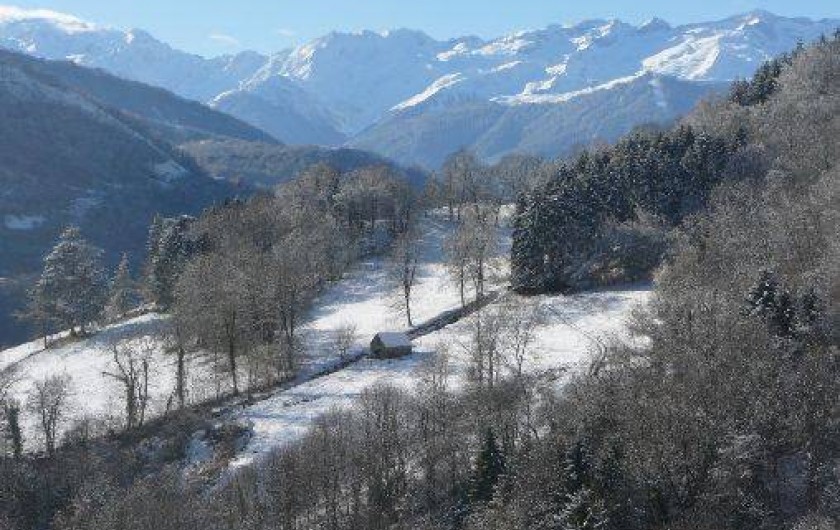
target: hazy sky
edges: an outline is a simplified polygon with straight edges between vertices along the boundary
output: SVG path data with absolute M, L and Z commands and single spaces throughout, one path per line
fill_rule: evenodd
M 142 28 L 179 48 L 206 55 L 214 55 L 248 49 L 275 51 L 295 45 L 333 30 L 352 31 L 363 29 L 381 30 L 399 27 L 422 29 L 434 37 L 443 38 L 465 35 L 496 36 L 517 30 L 542 27 L 552 23 L 571 23 L 590 18 L 618 18 L 635 24 L 656 15 L 674 24 L 717 19 L 758 8 L 789 16 L 840 17 L 840 0 L 694 0 L 655 0 L 651 1 L 601 0 L 274 0 L 52 0 L 4 2 L 0 3 L 26 8 L 45 8 L 69 13 L 97 23 L 123 28 Z

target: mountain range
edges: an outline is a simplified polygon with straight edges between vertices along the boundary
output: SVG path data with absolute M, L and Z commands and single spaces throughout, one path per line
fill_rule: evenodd
M 405 163 L 436 168 L 448 154 L 464 146 L 491 161 L 516 150 L 554 157 L 591 142 L 610 141 L 640 124 L 673 120 L 705 95 L 723 90 L 732 79 L 748 77 L 762 62 L 840 27 L 840 21 L 781 17 L 765 11 L 755 11 L 717 21 L 675 26 L 656 18 L 638 26 L 617 20 L 591 20 L 568 26 L 555 25 L 487 40 L 470 36 L 438 41 L 421 32 L 403 29 L 385 32 L 332 33 L 293 49 L 266 55 L 250 51 L 209 59 L 175 49 L 143 31 L 108 28 L 52 11 L 0 7 L 0 46 L 45 58 L 67 60 L 156 86 L 219 109 L 257 127 L 285 143 L 360 147 Z

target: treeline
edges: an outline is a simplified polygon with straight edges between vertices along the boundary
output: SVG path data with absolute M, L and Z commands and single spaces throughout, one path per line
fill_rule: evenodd
M 545 292 L 642 279 L 657 265 L 665 247 L 664 232 L 689 215 L 702 209 L 714 187 L 725 180 L 745 177 L 740 165 L 733 171 L 745 142 L 743 130 L 731 135 L 706 134 L 684 125 L 670 132 L 651 133 L 639 132 L 618 142 L 615 146 L 594 152 L 585 152 L 572 162 L 560 165 L 550 180 L 531 192 L 520 195 L 517 200 L 511 261 L 513 286 L 521 292 Z
M 475 154 L 467 150 L 461 150 L 454 153 L 447 158 L 440 171 L 430 176 L 426 183 L 424 195 L 429 206 L 445 208 L 451 219 L 462 220 L 462 212 L 477 204 L 499 206 L 512 203 L 517 196 L 532 189 L 548 177 L 552 167 L 551 163 L 537 156 L 518 154 L 508 155 L 494 164 L 487 164 L 478 159 Z
M 832 83 L 830 58 L 817 66 L 814 55 L 835 45 L 837 34 L 808 49 L 801 47 L 761 66 L 751 80 L 734 82 L 726 99 L 718 103 L 705 102 L 672 131 L 634 133 L 608 148 L 584 152 L 571 162 L 558 164 L 549 178 L 518 196 L 511 260 L 513 288 L 521 292 L 540 293 L 648 279 L 665 252 L 667 233 L 690 215 L 704 209 L 713 190 L 721 184 L 762 178 L 780 159 L 793 158 L 798 165 L 818 163 L 818 170 L 825 170 L 836 161 L 834 149 L 814 151 L 836 132 L 820 127 L 831 123 L 829 87 L 808 86 L 827 76 L 826 85 Z M 797 98 L 801 96 L 815 99 L 787 104 L 770 104 L 769 100 Z M 824 106 L 801 113 L 802 107 L 815 104 Z M 753 106 L 760 109 L 756 114 L 748 112 Z M 796 71 L 801 77 L 794 79 L 790 73 Z M 805 134 L 817 141 L 804 141 Z M 788 90 L 780 90 L 786 82 Z

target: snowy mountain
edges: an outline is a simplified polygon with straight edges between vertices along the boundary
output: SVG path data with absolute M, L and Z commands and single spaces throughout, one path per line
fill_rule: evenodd
M 551 157 L 591 145 L 613 141 L 636 126 L 667 123 L 688 112 L 703 95 L 722 89 L 727 85 L 711 82 L 691 82 L 647 73 L 617 80 L 556 99 L 551 103 L 512 104 L 478 99 L 449 100 L 446 105 L 428 103 L 403 108 L 353 138 L 351 143 L 355 148 L 373 150 L 406 164 L 438 168 L 455 147 L 468 146 L 481 158 L 495 160 L 507 154 L 524 152 Z
M 124 31 L 103 27 L 55 12 L 0 8 L 0 45 L 44 57 L 67 59 L 162 87 L 209 104 L 257 126 L 285 142 L 360 145 L 405 162 L 434 166 L 446 154 L 464 146 L 476 148 L 486 158 L 496 158 L 515 148 L 554 156 L 596 138 L 608 141 L 643 121 L 674 119 L 701 96 L 736 78 L 749 76 L 764 61 L 837 29 L 840 21 L 780 17 L 764 11 L 755 11 L 718 21 L 672 26 L 658 18 L 637 26 L 614 20 L 589 20 L 570 26 L 552 25 L 540 30 L 524 31 L 494 39 L 467 37 L 438 41 L 421 32 L 403 29 L 386 32 L 332 33 L 301 46 L 266 57 L 253 52 L 208 59 L 178 51 L 139 30 Z M 572 142 L 546 136 L 578 123 L 585 130 Z M 613 106 L 599 109 L 598 118 L 607 123 L 589 124 L 593 101 Z M 631 107 L 656 109 L 652 115 L 625 111 L 628 98 L 633 100 Z M 543 113 L 552 121 L 538 123 L 534 120 Z
M 240 81 L 254 74 L 265 63 L 266 58 L 254 52 L 247 52 L 234 56 L 219 57 L 210 60 L 174 49 L 143 31 L 134 29 L 126 31 L 99 26 L 68 15 L 46 10 L 24 10 L 17 8 L 0 6 L 0 46 L 44 58 L 69 60 L 84 66 L 101 68 L 122 77 L 161 87 L 191 99 L 206 101 L 225 91 L 238 87 Z

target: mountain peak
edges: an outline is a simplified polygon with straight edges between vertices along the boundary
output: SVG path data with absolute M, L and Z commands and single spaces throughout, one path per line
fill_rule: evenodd
M 672 29 L 672 26 L 666 21 L 658 17 L 653 17 L 637 27 L 640 32 L 649 32 Z
M 761 9 L 754 9 L 740 16 L 743 18 L 749 18 L 770 19 L 774 19 L 779 18 L 777 15 L 767 10 Z

